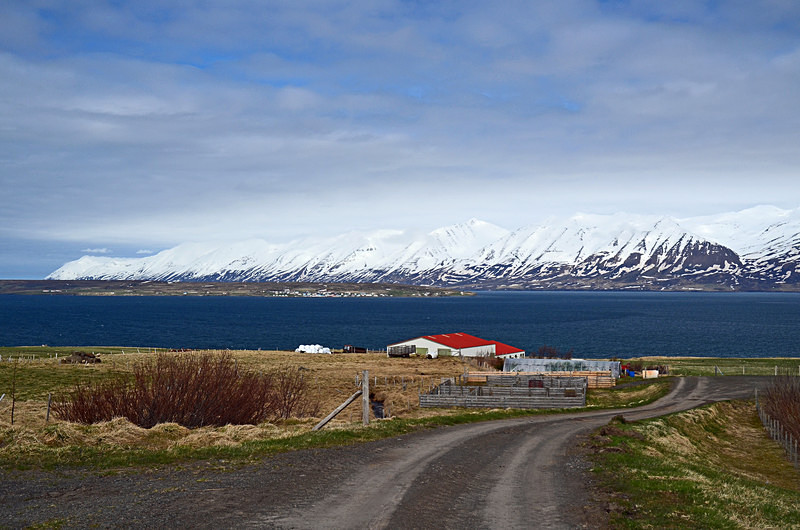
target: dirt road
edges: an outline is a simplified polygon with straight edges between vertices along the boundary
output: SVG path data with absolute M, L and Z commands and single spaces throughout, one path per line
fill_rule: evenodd
M 586 486 L 588 465 L 575 450 L 579 437 L 608 422 L 618 411 L 599 411 L 559 415 L 532 417 L 443 428 L 360 445 L 324 450 L 300 451 L 269 458 L 257 465 L 222 471 L 198 464 L 184 468 L 100 476 L 84 472 L 60 474 L 29 472 L 0 475 L 0 526 L 18 527 L 50 521 L 62 523 L 64 527 L 136 527 L 369 528 L 466 528 L 597 527 L 603 514 L 591 501 Z M 725 399 L 752 397 L 754 387 L 766 384 L 768 378 L 732 377 L 679 378 L 671 394 L 651 405 L 622 412 L 626 419 L 634 420 L 657 416 Z

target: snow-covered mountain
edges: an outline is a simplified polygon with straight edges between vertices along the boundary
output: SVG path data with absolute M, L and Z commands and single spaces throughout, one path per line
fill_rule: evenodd
M 260 239 L 224 244 L 187 243 L 145 258 L 117 258 L 85 256 L 56 270 L 47 279 L 127 279 L 181 281 L 254 281 L 391 282 L 479 288 L 515 288 L 762 289 L 800 287 L 800 209 L 784 210 L 766 205 L 737 212 L 686 219 L 625 214 L 603 215 L 581 214 L 511 231 L 477 219 L 418 235 L 399 230 L 385 230 L 368 233 L 349 233 L 337 237 L 299 240 L 284 244 L 271 244 Z

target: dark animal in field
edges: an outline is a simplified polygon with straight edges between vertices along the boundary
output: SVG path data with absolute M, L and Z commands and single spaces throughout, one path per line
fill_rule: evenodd
M 77 351 L 74 351 L 70 356 L 61 360 L 62 363 L 81 364 L 85 364 L 100 363 L 101 359 L 93 353 Z

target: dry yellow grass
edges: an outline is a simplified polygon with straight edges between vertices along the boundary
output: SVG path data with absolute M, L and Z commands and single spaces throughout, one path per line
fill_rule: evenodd
M 8 396 L 0 404 L 0 451 L 22 450 L 26 447 L 43 446 L 55 448 L 79 445 L 131 447 L 151 449 L 164 449 L 177 446 L 201 447 L 234 445 L 249 440 L 285 437 L 310 430 L 317 421 L 329 413 L 357 390 L 356 379 L 365 369 L 370 373 L 370 392 L 376 400 L 382 401 L 392 416 L 415 418 L 441 414 L 441 411 L 419 408 L 418 393 L 440 383 L 442 378 L 458 376 L 475 367 L 457 358 L 424 359 L 420 358 L 391 358 L 377 354 L 337 354 L 333 355 L 270 351 L 232 351 L 240 368 L 256 371 L 267 371 L 279 368 L 299 368 L 306 375 L 311 396 L 319 406 L 318 416 L 275 424 L 211 427 L 190 430 L 175 424 L 163 424 L 150 429 L 142 429 L 121 418 L 94 425 L 79 425 L 61 421 L 51 414 L 50 421 L 46 424 L 47 398 L 16 402 L 13 427 L 10 422 L 11 402 Z M 104 355 L 102 364 L 84 367 L 61 364 L 54 359 L 37 361 L 56 377 L 59 372 L 72 373 L 76 370 L 95 375 L 104 372 L 122 373 L 131 372 L 135 364 L 153 355 L 146 353 Z M 358 424 L 362 420 L 359 399 L 325 428 L 335 428 Z M 54 392 L 65 390 L 55 387 Z
M 320 413 L 323 417 L 356 391 L 356 379 L 366 369 L 370 374 L 370 391 L 377 400 L 384 402 L 391 414 L 406 417 L 420 417 L 430 415 L 430 411 L 418 407 L 418 393 L 440 383 L 442 378 L 453 377 L 463 374 L 465 370 L 476 368 L 467 362 L 456 358 L 442 358 L 433 360 L 421 358 L 391 358 L 377 354 L 307 354 L 291 352 L 253 351 L 233 352 L 240 365 L 253 370 L 266 370 L 282 367 L 302 368 L 307 375 L 312 394 L 321 407 Z M 348 417 L 347 410 L 341 416 Z

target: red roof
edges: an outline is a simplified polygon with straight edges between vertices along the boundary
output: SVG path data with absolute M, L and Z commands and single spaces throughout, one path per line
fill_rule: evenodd
M 495 354 L 498 356 L 512 354 L 520 353 L 524 353 L 524 350 L 519 349 L 515 347 L 502 343 L 494 341 L 495 346 L 496 346 L 495 350 Z
M 423 338 L 427 339 L 432 341 L 449 347 L 453 349 L 459 349 L 482 346 L 486 346 L 495 344 L 495 342 L 483 339 L 464 333 L 452 333 L 450 334 L 445 334 L 425 336 Z
M 449 347 L 453 349 L 459 349 L 483 346 L 495 345 L 495 355 L 499 356 L 520 353 L 524 353 L 524 350 L 496 341 L 486 340 L 464 333 L 452 333 L 450 334 L 445 334 L 425 336 L 424 338 Z

